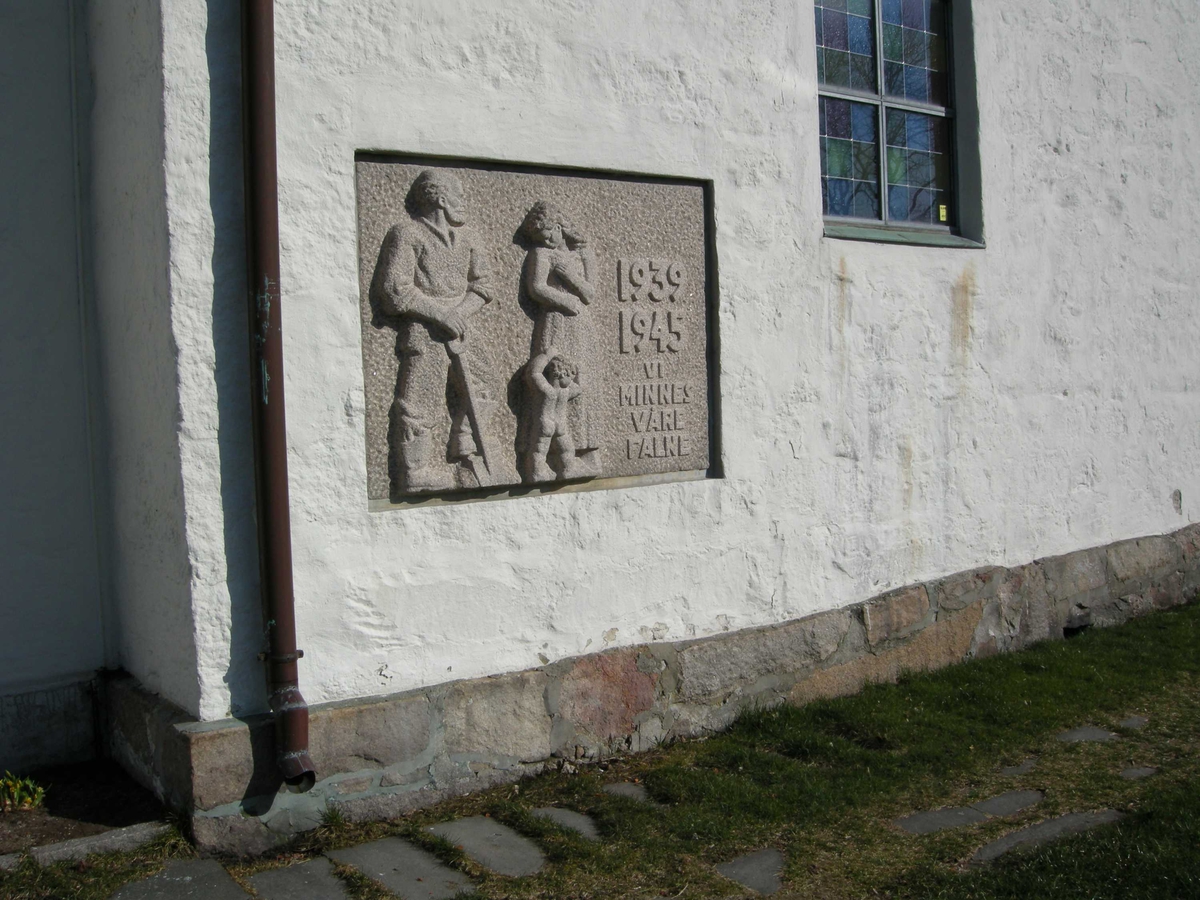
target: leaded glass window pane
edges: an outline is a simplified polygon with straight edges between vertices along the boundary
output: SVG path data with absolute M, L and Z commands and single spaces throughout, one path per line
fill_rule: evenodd
M 815 21 L 818 49 L 818 75 L 821 83 L 831 87 L 873 92 L 877 89 L 876 41 L 874 29 L 873 0 L 817 0 L 815 7 Z
M 949 124 L 946 118 L 890 108 L 886 112 L 888 205 L 888 219 L 898 221 L 945 225 L 951 225 L 949 145 Z
M 886 223 L 915 223 L 947 227 L 953 226 L 951 146 L 952 111 L 945 108 L 948 101 L 948 0 L 814 0 L 820 98 L 820 150 L 823 208 L 826 216 L 882 220 Z
M 883 0 L 882 6 L 885 71 L 885 93 L 889 96 L 922 103 L 945 105 L 948 98 L 947 43 L 947 22 L 945 0 Z
M 874 219 L 880 218 L 879 160 L 877 143 L 878 109 L 872 104 L 822 97 L 819 101 L 823 208 L 826 215 Z

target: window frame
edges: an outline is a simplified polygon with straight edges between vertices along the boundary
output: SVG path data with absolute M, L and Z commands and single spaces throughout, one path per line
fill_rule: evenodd
M 975 81 L 973 26 L 970 0 L 946 0 L 947 106 L 889 97 L 886 92 L 883 16 L 883 0 L 872 0 L 877 89 L 873 92 L 824 84 L 816 78 L 818 103 L 823 98 L 870 104 L 876 108 L 876 147 L 878 156 L 880 219 L 827 215 L 822 208 L 825 237 L 921 245 L 980 248 L 984 246 L 979 164 L 979 128 Z M 953 225 L 891 220 L 888 216 L 887 143 L 886 120 L 888 108 L 945 118 L 950 125 L 950 193 L 953 206 Z M 820 50 L 814 30 L 812 46 Z

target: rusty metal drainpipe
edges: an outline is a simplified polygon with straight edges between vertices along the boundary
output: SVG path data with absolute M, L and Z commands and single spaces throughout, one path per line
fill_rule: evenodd
M 281 318 L 274 56 L 274 0 L 243 0 L 243 118 L 245 141 L 247 235 L 252 355 L 253 408 L 261 581 L 269 650 L 260 657 L 267 662 L 271 709 L 274 715 L 277 759 L 285 782 L 294 790 L 307 791 L 315 782 L 315 770 L 308 751 L 308 708 L 298 687 L 298 660 L 304 652 L 297 650 L 290 529 Z

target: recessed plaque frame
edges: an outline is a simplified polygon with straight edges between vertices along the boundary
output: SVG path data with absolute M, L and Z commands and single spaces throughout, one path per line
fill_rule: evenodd
M 364 380 L 368 505 L 372 510 L 566 490 L 587 490 L 719 477 L 716 282 L 711 181 L 446 158 L 360 152 L 356 156 L 360 305 Z

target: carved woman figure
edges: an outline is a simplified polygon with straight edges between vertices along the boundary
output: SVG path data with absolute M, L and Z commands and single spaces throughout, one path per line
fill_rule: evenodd
M 558 207 L 548 201 L 538 201 L 529 211 L 520 229 L 528 247 L 522 274 L 522 290 L 537 310 L 526 377 L 530 381 L 528 367 L 540 360 L 543 367 L 549 354 L 571 360 L 578 389 L 567 405 L 567 439 L 560 446 L 573 448 L 575 459 L 561 459 L 558 468 L 560 479 L 599 474 L 599 435 L 594 418 L 598 368 L 595 364 L 596 344 L 592 321 L 594 259 L 585 236 L 575 228 Z M 520 450 L 526 458 L 524 480 L 532 482 L 548 480 L 545 463 L 533 465 L 540 432 L 533 403 L 526 405 Z

